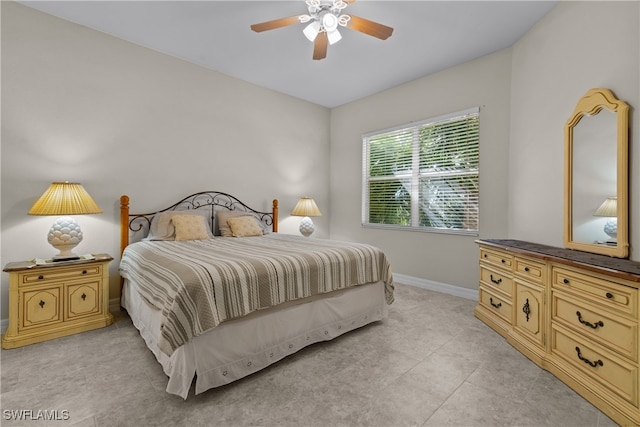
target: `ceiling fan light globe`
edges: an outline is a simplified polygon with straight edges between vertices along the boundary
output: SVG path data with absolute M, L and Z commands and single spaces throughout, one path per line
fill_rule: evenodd
M 329 32 L 327 32 L 328 41 L 330 45 L 332 45 L 337 42 L 341 40 L 342 37 L 339 31 L 336 28 L 336 30 Z
M 320 26 L 319 22 L 315 21 L 307 25 L 303 31 L 303 33 L 308 40 L 312 42 L 315 40 L 320 30 Z
M 338 25 L 338 18 L 334 15 L 330 13 L 326 13 L 322 18 L 322 24 L 325 29 L 328 33 L 331 32 L 335 31 Z

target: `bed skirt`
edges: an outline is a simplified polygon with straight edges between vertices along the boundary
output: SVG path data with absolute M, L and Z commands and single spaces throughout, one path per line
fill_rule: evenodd
M 160 334 L 161 312 L 145 301 L 126 281 L 122 293 L 122 305 L 127 311 L 133 323 L 169 378 L 166 391 L 186 399 L 194 377 L 196 378 L 195 393 L 199 394 L 211 388 L 222 386 L 258 371 L 311 344 L 329 340 L 370 323 L 386 318 L 388 313 L 383 282 L 362 285 L 287 304 L 281 307 L 255 312 L 243 318 L 226 322 L 196 337 L 169 356 L 161 352 L 157 345 Z

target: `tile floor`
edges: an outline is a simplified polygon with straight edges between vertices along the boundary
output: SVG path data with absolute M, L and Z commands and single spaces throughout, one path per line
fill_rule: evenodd
M 254 375 L 224 387 L 184 400 L 164 392 L 166 377 L 126 316 L 120 316 L 114 326 L 0 353 L 1 387 L 0 402 L 2 426 L 86 426 L 97 427 L 130 426 L 479 426 L 555 426 L 606 427 L 615 423 L 547 372 L 541 370 L 473 316 L 474 301 L 403 285 L 397 285 L 396 301 L 390 308 L 389 318 L 328 342 L 314 345 Z M 22 421 L 10 419 L 11 410 L 32 410 L 35 418 L 38 410 L 57 410 L 59 418 L 70 419 L 54 421 Z

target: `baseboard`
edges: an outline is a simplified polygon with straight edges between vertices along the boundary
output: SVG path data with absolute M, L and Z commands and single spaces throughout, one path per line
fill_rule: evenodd
M 109 309 L 112 314 L 115 313 L 120 312 L 121 310 L 120 303 L 120 299 L 118 296 L 117 298 L 113 298 L 109 300 Z
M 394 281 L 404 284 L 455 296 L 477 301 L 478 299 L 478 291 L 474 289 L 465 288 L 458 286 L 447 284 L 425 279 L 394 273 L 393 272 Z

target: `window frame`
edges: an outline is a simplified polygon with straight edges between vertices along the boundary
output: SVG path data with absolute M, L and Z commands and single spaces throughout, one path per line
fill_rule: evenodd
M 480 214 L 479 210 L 480 200 L 480 191 L 479 187 L 480 179 L 480 129 L 479 125 L 480 107 L 473 107 L 467 109 L 400 125 L 367 133 L 362 135 L 362 164 L 361 225 L 365 228 L 369 228 L 412 231 L 473 236 L 478 236 L 480 227 Z M 420 225 L 414 225 L 419 217 L 420 208 L 419 204 L 420 180 L 425 174 L 420 171 L 419 166 L 420 160 L 419 153 L 420 147 L 419 132 L 420 128 L 426 125 L 434 125 L 438 123 L 457 118 L 463 119 L 474 115 L 478 117 L 478 134 L 477 147 L 478 165 L 473 174 L 477 176 L 478 187 L 477 196 L 477 224 L 476 229 L 448 228 L 442 228 Z M 370 177 L 370 157 L 369 140 L 374 137 L 402 130 L 407 131 L 411 130 L 413 134 L 412 147 L 411 189 L 410 193 L 411 201 L 411 216 L 410 225 L 370 223 L 369 218 L 370 195 L 369 188 L 370 182 L 391 180 L 391 177 L 374 178 Z

